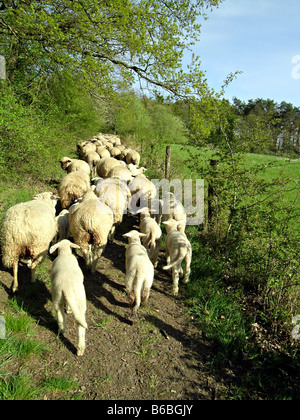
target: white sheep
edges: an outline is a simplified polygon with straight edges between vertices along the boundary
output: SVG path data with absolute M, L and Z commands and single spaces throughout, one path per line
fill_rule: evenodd
M 66 239 L 70 236 L 69 225 L 69 221 L 68 219 L 69 211 L 65 209 L 60 212 L 60 213 L 55 219 L 56 221 L 57 229 L 55 237 L 51 243 L 55 244 L 60 241 Z
M 89 152 L 83 156 L 84 159 L 88 164 L 90 168 L 92 176 L 96 176 L 96 168 L 101 159 L 98 153 L 94 151 L 91 151 Z
M 80 150 L 80 157 L 82 157 L 92 151 L 96 151 L 97 145 L 89 141 L 87 141 L 86 144 L 83 145 Z
M 81 202 L 73 206 L 69 210 L 69 217 L 70 229 L 75 243 L 81 247 L 86 264 L 91 267 L 92 273 L 95 273 L 97 262 L 105 248 L 111 231 L 113 226 L 113 212 L 108 206 L 101 202 L 91 189 L 84 196 Z
M 126 146 L 121 144 L 119 145 L 115 145 L 115 147 L 117 147 L 121 152 L 126 149 Z
M 112 168 L 113 169 L 115 166 L 119 166 L 120 165 L 120 161 L 114 158 L 110 157 L 106 158 L 104 158 L 98 163 L 97 168 L 97 175 L 103 178 L 107 178 L 108 174 Z
M 79 159 L 72 159 L 68 157 L 63 157 L 59 162 L 61 165 L 62 170 L 66 170 L 68 174 L 72 172 L 78 171 L 82 171 L 87 173 L 89 176 L 90 172 L 90 167 L 86 161 Z
M 128 238 L 129 244 L 126 250 L 126 289 L 133 315 L 137 317 L 137 311 L 141 304 L 144 306 L 147 302 L 153 282 L 154 274 L 154 268 L 148 256 L 146 249 L 140 242 L 140 238 L 145 235 L 135 230 L 128 232 L 122 236 Z
M 126 163 L 129 164 L 131 163 L 137 166 L 139 166 L 140 162 L 140 154 L 135 150 L 131 150 L 126 156 Z
M 157 261 L 161 242 L 162 232 L 160 227 L 155 220 L 151 217 L 149 209 L 147 207 L 139 210 L 137 213 L 141 213 L 140 231 L 147 236 L 142 237 L 142 241 L 144 246 L 149 253 L 149 257 L 154 266 L 157 267 Z
M 79 171 L 75 171 L 77 172 L 72 172 L 65 176 L 61 181 L 58 187 L 58 193 L 61 200 L 61 204 L 63 209 L 69 207 L 76 200 L 81 197 L 89 190 L 90 186 L 90 179 L 86 172 Z
M 8 209 L 3 218 L 1 229 L 1 238 L 2 260 L 5 267 L 9 268 L 13 267 L 13 274 L 14 278 L 12 286 L 13 293 L 17 291 L 18 287 L 18 262 L 20 258 L 24 259 L 31 270 L 31 281 L 35 282 L 35 267 L 45 258 L 50 244 L 56 233 L 55 208 L 57 201 L 51 192 L 47 192 L 36 195 L 32 201 L 18 204 Z
M 100 181 L 96 185 L 95 193 L 99 198 L 99 200 L 105 204 L 110 207 L 113 212 L 114 220 L 114 225 L 111 234 L 111 240 L 113 240 L 116 227 L 122 222 L 124 213 L 126 213 L 128 201 L 131 195 L 128 187 L 126 183 L 121 180 L 117 178 L 108 178 Z
M 190 268 L 192 256 L 192 247 L 185 234 L 177 230 L 178 226 L 181 222 L 171 219 L 162 223 L 167 227 L 168 233 L 166 239 L 166 248 L 167 266 L 162 267 L 164 270 L 168 270 L 172 268 L 173 292 L 174 297 L 178 295 L 179 276 L 183 274 L 183 270 L 181 266 L 183 260 L 185 260 L 185 272 L 183 281 L 184 285 L 188 283 L 190 274 Z
M 120 148 L 114 147 L 109 151 L 111 156 L 112 157 L 117 158 L 119 160 L 121 153 L 122 152 L 118 149 Z
M 130 181 L 128 186 L 132 195 L 129 208 L 132 213 L 136 213 L 135 212 L 140 208 L 147 207 L 151 201 L 153 199 L 156 197 L 157 191 L 155 186 L 145 175 L 141 174 Z
M 129 152 L 131 152 L 131 149 L 127 148 L 124 146 L 120 146 L 118 148 L 121 150 L 121 154 L 119 159 L 126 162 L 126 157 Z
M 163 222 L 167 221 L 170 219 L 174 219 L 179 222 L 178 225 L 178 230 L 184 233 L 187 221 L 187 216 L 184 208 L 180 201 L 175 197 L 173 193 L 170 192 L 165 195 L 163 200 L 162 211 L 162 218 Z
M 145 167 L 137 168 L 137 165 L 135 165 L 131 163 L 132 164 L 127 165 L 127 167 L 130 171 L 133 177 L 135 177 L 139 175 L 143 174 L 148 170 Z
M 58 248 L 58 256 L 53 262 L 51 274 L 51 291 L 53 304 L 58 320 L 59 332 L 64 333 L 66 329 L 65 314 L 65 307 L 70 308 L 76 321 L 78 334 L 77 356 L 83 356 L 85 349 L 85 332 L 88 327 L 85 319 L 86 307 L 86 296 L 83 283 L 84 277 L 78 263 L 77 259 L 72 253 L 71 248 L 81 248 L 68 240 L 63 240 L 50 248 L 50 254 L 54 252 Z
M 97 146 L 96 151 L 100 157 L 101 159 L 106 158 L 107 158 L 111 157 L 110 153 L 104 145 L 100 145 L 102 146 Z
M 125 168 L 123 164 L 125 162 L 119 162 L 119 164 L 118 166 L 114 166 L 109 172 L 107 176 L 109 178 L 118 178 L 126 183 L 131 181 L 133 178 L 132 174 L 129 169 Z

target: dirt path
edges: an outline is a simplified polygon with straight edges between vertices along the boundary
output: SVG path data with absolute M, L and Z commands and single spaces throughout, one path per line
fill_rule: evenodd
M 169 273 L 165 273 L 161 268 L 166 259 L 162 249 L 158 268 L 155 272 L 155 281 L 147 307 L 140 309 L 138 322 L 133 324 L 128 320 L 129 308 L 124 288 L 125 270 L 125 254 L 124 241 L 121 235 L 131 229 L 136 221 L 132 218 L 126 217 L 124 222 L 117 232 L 114 243 L 108 245 L 105 252 L 98 265 L 96 274 L 92 276 L 86 269 L 80 257 L 80 263 L 85 275 L 85 286 L 88 300 L 87 321 L 88 325 L 86 354 L 81 358 L 77 358 L 75 349 L 77 338 L 75 326 L 72 315 L 67 315 L 67 331 L 63 337 L 57 338 L 57 324 L 53 316 L 49 284 L 39 280 L 33 285 L 29 285 L 29 273 L 27 268 L 20 268 L 20 288 L 17 298 L 24 308 L 37 322 L 37 338 L 48 345 L 51 349 L 44 358 L 33 357 L 25 362 L 25 369 L 33 373 L 37 384 L 49 375 L 69 377 L 79 382 L 80 387 L 64 398 L 71 398 L 73 393 L 80 393 L 82 399 L 157 400 L 215 399 L 220 397 L 222 386 L 205 371 L 204 365 L 212 351 L 211 346 L 201 340 L 197 329 L 179 299 L 175 300 L 171 295 L 171 283 Z M 12 297 L 9 290 L 12 279 L 11 272 L 5 271 L 0 266 L 0 306 L 5 305 L 6 301 Z M 59 394 L 46 391 L 44 399 L 59 398 Z M 14 369 L 24 369 L 23 365 Z

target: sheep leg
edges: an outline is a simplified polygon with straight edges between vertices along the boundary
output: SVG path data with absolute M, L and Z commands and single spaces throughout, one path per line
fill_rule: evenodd
M 90 261 L 90 252 L 89 248 L 82 248 L 82 251 L 83 257 L 87 266 L 90 266 L 91 262 Z
M 134 302 L 135 297 L 134 293 L 132 289 L 133 289 L 133 284 L 134 278 L 135 278 L 133 273 L 128 273 L 126 276 L 126 281 L 125 279 L 126 285 L 126 292 L 130 301 L 130 305 L 132 305 Z
M 151 260 L 154 266 L 154 268 L 156 268 L 158 264 L 158 258 L 160 246 L 161 240 L 159 239 L 155 241 L 155 248 L 153 250 L 153 255 L 152 260 Z
M 15 293 L 18 289 L 18 260 L 13 263 L 13 274 L 14 278 L 12 286 L 12 292 Z
M 77 352 L 77 356 L 81 356 L 84 354 L 85 348 L 85 331 L 86 331 L 84 327 L 83 327 L 79 324 L 77 324 L 78 340 Z
M 39 255 L 36 259 L 33 260 L 30 266 L 31 268 L 31 283 L 34 283 L 36 280 L 36 276 L 35 269 L 37 265 L 41 262 L 42 262 L 46 255 L 46 254 L 44 251 L 43 253 Z
M 131 310 L 132 314 L 136 319 L 137 317 L 137 311 L 140 306 L 141 302 L 141 298 L 139 293 L 138 292 L 136 293 L 136 292 L 134 293 L 135 299 L 132 306 Z
M 31 283 L 34 283 L 36 281 L 36 277 L 35 268 L 31 268 Z
M 173 296 L 176 297 L 178 296 L 179 286 L 178 288 L 179 280 L 179 268 L 178 266 L 174 266 L 172 269 L 173 287 Z
M 166 250 L 166 257 L 167 265 L 170 265 L 171 260 L 170 255 L 170 253 L 167 247 Z M 168 271 L 170 271 L 169 269 Z
M 95 273 L 98 261 L 98 258 L 94 258 L 93 263 L 92 261 L 91 272 L 93 274 Z
M 95 249 L 92 253 L 91 258 L 92 264 L 91 269 L 91 273 L 93 274 L 95 273 L 98 261 L 100 258 L 105 248 L 105 244 L 97 249 L 96 254 L 95 253 Z
M 141 302 L 141 306 L 146 306 L 149 296 L 150 292 L 150 289 L 148 287 L 144 287 L 142 291 Z
M 72 314 L 72 311 L 69 305 L 69 304 L 66 303 L 65 308 L 65 312 L 68 314 Z
M 109 234 L 108 239 L 110 243 L 113 243 L 116 229 L 116 227 L 117 226 L 113 225 Z
M 135 296 L 133 291 L 127 291 L 127 295 L 129 300 L 129 303 L 130 307 L 133 307 L 135 302 Z
M 183 281 L 183 284 L 187 284 L 189 282 L 189 278 L 191 270 L 190 268 L 192 255 L 191 254 L 190 250 L 189 250 L 186 256 L 185 261 L 185 273 Z
M 58 324 L 59 331 L 60 333 L 64 333 L 66 329 L 65 317 L 64 306 L 64 301 L 62 298 L 59 302 L 55 302 L 54 304 L 54 308 L 57 314 Z

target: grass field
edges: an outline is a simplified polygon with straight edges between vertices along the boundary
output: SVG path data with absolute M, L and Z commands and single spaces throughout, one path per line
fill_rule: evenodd
M 243 163 L 246 169 L 259 168 L 258 174 L 258 178 L 267 182 L 272 186 L 272 181 L 278 181 L 286 179 L 289 180 L 281 193 L 281 198 L 278 204 L 279 207 L 283 206 L 287 207 L 294 206 L 300 210 L 300 159 L 292 159 L 270 155 L 244 153 L 241 157 L 241 163 Z M 186 162 L 193 159 L 197 159 L 197 167 L 205 169 L 208 167 L 210 159 L 214 157 L 213 151 L 209 149 L 205 149 L 199 150 L 192 146 L 184 146 L 173 144 L 171 147 L 171 178 L 176 179 L 195 179 L 199 178 L 199 172 L 197 172 Z M 157 150 L 155 156 L 156 162 L 156 166 L 161 168 L 161 174 L 163 177 L 163 173 L 166 144 L 161 144 Z M 296 223 L 297 229 L 300 235 L 300 219 Z M 149 178 L 154 173 L 150 168 Z M 262 199 L 265 197 L 262 193 Z M 277 187 L 274 190 L 275 193 Z

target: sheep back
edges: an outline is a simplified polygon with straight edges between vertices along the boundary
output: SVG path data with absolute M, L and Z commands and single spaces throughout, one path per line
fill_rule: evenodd
M 104 158 L 98 163 L 97 168 L 97 172 L 100 177 L 106 178 L 108 175 L 108 174 L 113 167 L 120 165 L 120 163 L 117 159 L 110 157 L 106 158 Z
M 28 202 L 18 204 L 8 209 L 4 216 L 1 229 L 1 236 L 2 260 L 4 265 L 8 268 L 12 267 L 13 263 L 21 257 L 28 259 L 34 259 L 40 255 L 47 252 L 50 243 L 56 233 L 55 211 L 54 207 L 51 208 L 47 203 L 40 200 L 33 200 Z
M 90 187 L 90 183 L 89 176 L 85 172 L 79 171 L 75 171 L 77 172 L 72 172 L 64 177 L 61 181 L 58 187 L 58 193 L 61 200 L 62 208 L 68 207 L 77 199 L 81 197 L 88 191 Z
M 70 229 L 76 244 L 85 247 L 89 245 L 105 246 L 107 243 L 108 237 L 113 225 L 113 214 L 110 208 L 98 200 L 90 199 L 92 200 L 87 200 L 79 204 L 70 212 L 69 217 Z

